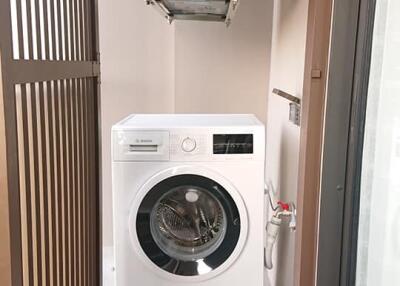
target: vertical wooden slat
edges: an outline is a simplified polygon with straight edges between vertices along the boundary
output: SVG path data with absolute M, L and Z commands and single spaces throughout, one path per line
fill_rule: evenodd
M 97 168 L 97 150 L 97 140 L 95 139 L 96 129 L 97 131 L 96 120 L 97 115 L 96 112 L 96 105 L 95 82 L 93 78 L 91 78 L 91 103 L 90 101 L 91 109 L 91 134 L 92 146 L 91 150 L 92 154 L 91 170 L 93 183 L 91 193 L 92 196 L 90 202 L 91 202 L 92 218 L 92 235 L 93 239 L 92 248 L 92 273 L 93 277 L 94 285 L 99 285 L 98 269 L 98 266 L 96 262 L 98 259 L 97 255 L 98 251 L 97 247 L 98 243 L 97 242 L 99 237 L 96 233 L 98 219 L 97 218 L 97 192 L 98 188 L 97 183 L 97 174 L 96 176 Z
M 91 108 L 92 94 L 91 80 L 89 77 L 88 81 L 88 85 L 87 104 L 87 120 L 88 152 L 88 162 L 87 160 L 88 168 L 88 190 L 87 188 L 88 196 L 88 203 L 87 207 L 88 211 L 88 238 L 89 243 L 88 248 L 88 265 L 89 285 L 94 285 L 94 279 L 92 271 L 93 271 L 92 264 L 93 262 L 92 257 L 92 249 L 93 239 L 92 230 L 93 222 L 91 206 L 92 192 L 93 184 L 91 168 L 92 160 L 91 143 L 92 143 L 91 139 L 92 135 L 90 125 L 91 127 L 91 118 L 92 118 L 91 114 L 92 110 Z
M 73 83 L 73 79 L 69 79 L 67 87 L 67 108 L 66 112 L 68 116 L 68 143 L 69 165 L 69 178 L 68 201 L 68 209 L 69 231 L 68 235 L 69 243 L 69 267 L 70 271 L 69 276 L 71 285 L 74 285 L 74 217 L 74 202 L 73 198 L 74 194 L 74 168 L 73 141 L 73 130 L 72 105 Z
M 78 4 L 78 0 L 74 0 L 74 26 L 75 30 L 74 32 L 75 36 L 76 50 L 76 55 L 75 60 L 78 61 L 80 60 L 80 47 L 79 28 L 79 17 L 78 10 L 79 12 Z
M 54 0 L 57 1 L 57 16 L 58 34 L 58 44 L 59 60 L 66 60 L 66 59 L 63 54 L 63 44 L 65 39 L 63 37 L 63 30 L 61 17 L 61 10 L 62 0 Z
M 51 234 L 49 230 L 50 221 L 52 217 L 49 207 L 49 194 L 47 162 L 47 143 L 46 128 L 47 128 L 45 120 L 45 98 L 44 87 L 44 83 L 40 82 L 39 85 L 39 103 L 40 125 L 41 148 L 41 157 L 40 161 L 42 166 L 42 175 L 41 173 L 43 189 L 43 199 L 44 233 L 44 242 L 45 247 L 44 251 L 45 279 L 45 283 L 50 283 L 50 246 Z
M 27 20 L 26 18 L 27 25 L 28 43 L 28 57 L 29 59 L 33 59 L 33 34 L 34 32 L 32 24 L 32 19 L 31 4 L 31 0 L 26 0 L 26 8 Z
M 61 2 L 63 6 L 63 17 L 64 35 L 64 43 L 65 55 L 65 59 L 69 61 L 71 60 L 70 51 L 70 45 L 69 32 L 68 13 L 68 5 L 67 1 L 60 0 L 60 4 Z
M 56 16 L 54 6 L 55 8 L 54 1 L 55 0 L 50 0 L 50 14 L 49 14 L 51 30 L 51 45 L 52 55 L 51 59 L 54 60 L 58 59 L 57 58 L 57 54 L 56 37 L 55 24 L 56 20 L 55 18 Z
M 83 4 L 83 0 L 78 0 L 79 21 L 80 31 L 79 29 L 80 34 L 79 39 L 80 37 L 80 60 L 83 61 L 87 58 L 85 58 L 85 54 L 84 41 L 85 41 L 84 36 L 84 17 Z
M 84 101 L 83 107 L 84 109 L 84 142 L 85 158 L 84 164 L 85 188 L 84 201 L 85 201 L 84 205 L 85 217 L 85 266 L 84 270 L 85 274 L 85 286 L 91 285 L 89 278 L 90 277 L 89 272 L 89 254 L 90 236 L 89 227 L 90 223 L 88 219 L 89 219 L 89 204 L 88 206 L 89 198 L 89 189 L 90 183 L 88 166 L 89 158 L 89 143 L 88 138 L 89 134 L 88 121 L 88 106 L 89 84 L 89 80 L 87 77 L 85 80 L 85 95 L 83 99 Z
M 81 59 L 82 61 L 86 61 L 87 58 L 86 57 L 85 34 L 85 23 L 86 19 L 85 17 L 84 0 L 79 0 L 80 18 L 80 24 L 81 30 L 80 28 L 81 47 Z
M 43 59 L 49 59 L 49 47 L 50 43 L 49 34 L 49 21 L 47 0 L 42 0 L 43 6 L 43 18 L 44 36 L 44 52 Z
M 87 37 L 86 35 L 87 40 L 86 41 L 88 49 L 88 58 L 89 60 L 93 60 L 94 58 L 93 46 L 92 39 L 92 27 L 93 23 L 92 12 L 92 8 L 93 8 L 91 4 L 92 2 L 92 0 L 85 0 L 86 14 L 87 24 L 86 29 Z
M 71 98 L 71 113 L 72 145 L 72 149 L 73 157 L 72 155 L 73 169 L 73 183 L 72 181 L 73 188 L 71 189 L 72 193 L 72 231 L 71 235 L 72 239 L 72 273 L 73 285 L 77 285 L 77 236 L 77 228 L 76 230 L 77 222 L 77 202 L 76 200 L 78 191 L 77 186 L 77 153 L 77 146 L 76 113 L 76 106 L 77 88 L 76 79 L 72 79 L 72 92 L 70 96 Z
M 102 214 L 102 178 L 101 173 L 102 166 L 101 155 L 101 137 L 102 139 L 101 130 L 101 107 L 100 84 L 99 78 L 93 76 L 94 94 L 93 92 L 94 100 L 94 115 L 93 138 L 95 145 L 95 152 L 94 156 L 95 158 L 94 173 L 95 189 L 94 191 L 96 199 L 95 198 L 93 209 L 95 213 L 96 223 L 95 228 L 93 231 L 96 241 L 94 249 L 95 257 L 94 265 L 95 269 L 96 285 L 102 286 L 103 265 L 102 254 L 103 256 L 102 247 Z M 96 17 L 96 46 L 96 57 L 97 61 L 100 61 L 98 34 L 98 18 Z M 96 8 L 97 12 L 97 0 L 94 0 Z
M 55 94 L 54 98 L 55 102 L 55 122 L 56 138 L 57 160 L 57 176 L 58 202 L 57 202 L 59 214 L 58 221 L 58 230 L 61 235 L 59 235 L 58 256 L 58 285 L 62 286 L 65 285 L 66 277 L 65 264 L 66 256 L 65 245 L 66 247 L 65 238 L 66 229 L 65 224 L 65 201 L 66 171 L 65 164 L 66 166 L 65 158 L 66 154 L 65 141 L 65 125 L 64 108 L 65 80 L 56 81 Z
M 56 170 L 56 153 L 54 144 L 55 140 L 55 130 L 54 126 L 55 118 L 54 114 L 55 106 L 54 101 L 55 89 L 56 87 L 54 82 L 47 82 L 47 94 L 48 118 L 48 131 L 49 157 L 49 178 L 50 184 L 49 189 L 51 192 L 51 217 L 52 233 L 50 234 L 52 243 L 52 248 L 51 250 L 53 259 L 51 269 L 52 275 L 52 279 L 50 284 L 57 285 L 57 261 L 58 257 L 57 253 L 58 235 L 59 231 L 57 223 L 58 219 L 59 211 L 57 208 L 58 194 Z
M 30 86 L 31 98 L 31 108 L 32 116 L 31 120 L 32 128 L 33 155 L 33 161 L 34 184 L 33 188 L 35 195 L 35 212 L 36 220 L 35 224 L 36 228 L 36 264 L 37 270 L 36 272 L 38 281 L 38 285 L 42 285 L 42 249 L 41 226 L 41 207 L 39 174 L 39 165 L 38 142 L 38 138 L 37 115 L 37 108 L 36 103 L 37 97 L 36 84 L 32 83 Z
M 65 80 L 65 89 L 64 93 L 62 97 L 62 106 L 61 110 L 63 115 L 63 135 L 64 159 L 63 157 L 64 165 L 64 169 L 63 176 L 65 177 L 64 182 L 64 204 L 65 228 L 64 239 L 65 243 L 64 248 L 65 262 L 65 269 L 66 285 L 70 285 L 70 263 L 71 259 L 70 248 L 70 223 L 70 192 L 71 188 L 70 184 L 71 180 L 71 171 L 70 167 L 71 157 L 70 158 L 71 153 L 70 148 L 71 144 L 70 139 L 70 115 L 68 111 L 69 109 L 70 82 L 71 80 Z
M 88 34 L 88 17 L 87 4 L 87 0 L 81 0 L 82 2 L 83 23 L 84 28 L 83 29 L 83 37 L 85 53 L 85 57 L 84 59 L 85 61 L 89 61 L 89 52 L 88 39 L 89 41 Z
M 40 16 L 40 11 L 39 0 L 35 0 L 35 20 L 36 36 L 36 40 L 37 56 L 39 60 L 42 59 L 42 53 L 41 32 L 40 25 L 41 21 Z
M 70 42 L 71 56 L 71 60 L 76 60 L 75 45 L 75 41 L 74 34 L 75 36 L 74 29 L 74 19 L 73 4 L 73 0 L 68 0 L 69 6 L 69 20 L 70 38 Z
M 86 253 L 87 245 L 86 216 L 86 203 L 87 183 L 86 160 L 87 162 L 86 155 L 86 112 L 85 105 L 87 94 L 86 81 L 85 77 L 82 81 L 82 86 L 81 109 L 81 137 L 82 159 L 81 163 L 82 167 L 82 174 L 83 178 L 82 183 L 82 264 L 81 269 L 83 274 L 82 281 L 82 285 L 88 286 L 87 281 L 86 263 L 87 255 Z
M 26 205 L 26 216 L 27 226 L 26 224 L 27 232 L 27 248 L 28 268 L 27 270 L 29 283 L 33 283 L 34 278 L 33 277 L 33 231 L 32 227 L 34 222 L 32 221 L 31 192 L 31 183 L 29 163 L 30 157 L 30 152 L 29 148 L 25 148 L 24 153 L 24 159 L 25 163 L 24 167 L 25 179 L 25 187 L 26 193 L 25 195 L 27 204 Z M 24 145 L 28 146 L 29 139 L 28 128 L 28 122 L 27 99 L 27 93 L 26 86 L 24 83 L 21 87 L 21 104 L 22 114 L 23 136 Z
M 78 251 L 79 249 L 78 256 L 78 271 L 79 269 L 78 285 L 83 285 L 83 270 L 82 272 L 83 258 L 82 246 L 83 244 L 83 218 L 82 211 L 83 207 L 82 204 L 83 184 L 83 180 L 82 155 L 83 142 L 82 137 L 82 102 L 83 92 L 82 79 L 78 79 L 78 87 L 77 108 L 77 127 L 78 138 L 77 142 L 78 150 L 78 162 L 79 160 L 78 169 L 79 184 L 78 189 L 79 189 L 78 198 L 78 233 L 79 231 L 78 240 L 78 246 L 79 244 Z
M 22 274 L 21 272 L 22 280 L 24 285 L 29 285 L 28 274 L 28 252 L 27 231 L 27 227 L 28 223 L 26 220 L 26 212 L 27 206 L 26 196 L 25 171 L 25 144 L 23 135 L 24 127 L 22 121 L 22 112 L 21 85 L 15 85 L 16 111 L 17 125 L 18 141 L 18 154 L 19 174 L 20 198 L 21 232 L 22 266 Z M 0 277 L 0 285 L 11 285 L 11 281 L 7 281 L 7 282 Z M 2 100 L 0 97 L 0 101 Z
M 60 172 L 61 172 L 60 151 L 59 117 L 59 81 L 52 81 L 52 92 L 49 98 L 49 106 L 51 102 L 52 110 L 53 110 L 52 115 L 53 120 L 51 125 L 53 130 L 52 143 L 51 152 L 55 154 L 53 158 L 54 162 L 53 166 L 54 186 L 54 191 L 55 195 L 54 206 L 56 210 L 56 214 L 54 220 L 54 226 L 55 232 L 53 238 L 56 241 L 53 245 L 53 252 L 56 258 L 53 262 L 54 272 L 53 281 L 53 285 L 62 285 L 62 257 L 60 249 L 61 249 L 62 223 L 62 209 L 61 205 L 62 201 L 61 199 L 62 191 L 61 186 L 62 182 Z
M 19 55 L 19 59 L 24 59 L 24 45 L 23 30 L 22 11 L 22 6 L 21 4 L 22 0 L 16 0 L 16 8 L 17 18 L 18 36 Z
M 74 32 L 75 51 L 75 61 L 79 61 L 79 35 L 78 31 L 79 29 L 78 22 L 79 24 L 77 5 L 77 0 L 73 0 L 73 16 L 74 14 L 73 21 L 74 22 L 73 25 L 74 29 L 73 34 Z

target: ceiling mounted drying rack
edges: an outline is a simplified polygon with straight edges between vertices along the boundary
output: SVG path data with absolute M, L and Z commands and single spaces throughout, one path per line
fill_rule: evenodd
M 290 106 L 289 115 L 289 120 L 293 123 L 298 126 L 300 126 L 301 100 L 301 99 L 297 97 L 283 91 L 279 89 L 274 88 L 272 92 L 277 95 L 282 97 L 290 101 L 289 106 Z
M 202 21 L 225 22 L 227 26 L 229 26 L 236 11 L 238 6 L 239 0 L 145 0 L 146 4 L 155 7 L 171 24 L 173 20 L 195 20 Z

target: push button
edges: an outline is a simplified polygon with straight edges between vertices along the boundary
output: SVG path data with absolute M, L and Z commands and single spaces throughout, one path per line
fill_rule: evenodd
M 195 150 L 196 146 L 196 141 L 194 139 L 187 137 L 189 138 L 186 138 L 182 141 L 182 145 L 181 146 L 183 151 L 186 152 L 191 152 Z

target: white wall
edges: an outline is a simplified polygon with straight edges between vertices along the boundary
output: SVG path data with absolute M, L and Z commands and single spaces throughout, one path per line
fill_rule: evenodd
M 278 88 L 301 98 L 302 96 L 307 21 L 308 7 L 308 0 L 280 0 L 274 2 L 274 13 L 272 47 L 270 85 L 271 89 Z M 288 121 L 289 109 L 288 101 L 271 93 L 269 96 L 267 130 L 267 180 L 269 179 L 282 200 L 296 202 L 300 128 Z M 293 285 L 294 253 L 294 246 L 295 234 L 289 232 L 287 228 L 282 228 L 280 234 L 274 262 L 275 268 L 267 273 L 271 285 L 284 286 Z
M 169 113 L 174 112 L 174 26 L 168 25 L 164 19 L 154 10 L 146 6 L 143 0 L 99 0 L 100 41 L 102 82 L 102 131 L 103 140 L 102 144 L 103 166 L 103 234 L 104 246 L 112 245 L 111 173 L 110 130 L 112 125 L 130 113 Z
M 265 123 L 267 116 L 267 102 L 270 56 L 270 45 L 272 29 L 272 0 L 253 0 L 249 1 L 245 0 L 241 2 L 231 26 L 228 28 L 220 23 L 188 22 L 176 22 L 175 65 L 176 112 L 205 113 L 254 113 Z

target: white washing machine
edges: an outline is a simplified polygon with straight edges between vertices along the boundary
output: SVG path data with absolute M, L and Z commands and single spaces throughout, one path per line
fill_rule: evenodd
M 112 130 L 113 152 L 113 188 L 115 267 L 116 286 L 177 286 L 181 285 L 204 286 L 263 286 L 264 191 L 264 151 L 265 137 L 263 124 L 252 115 L 205 115 L 133 115 L 114 126 Z

